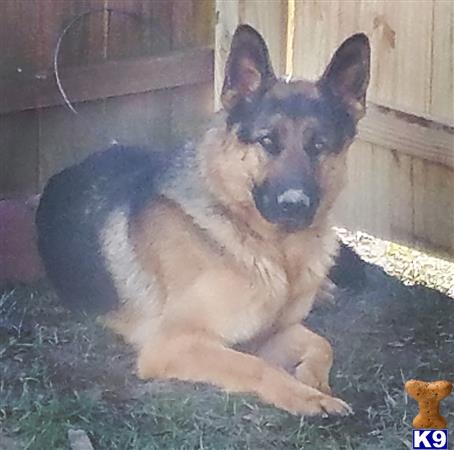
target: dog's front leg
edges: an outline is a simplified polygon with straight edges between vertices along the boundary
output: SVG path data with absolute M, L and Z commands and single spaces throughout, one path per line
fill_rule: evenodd
M 320 390 L 328 394 L 330 393 L 329 380 L 329 374 L 333 360 L 333 352 L 331 346 L 328 341 L 300 324 L 294 324 L 272 336 L 257 350 L 257 355 L 268 361 L 272 364 L 283 368 L 294 375 L 300 381 L 305 384 Z
M 233 350 L 224 346 L 214 338 L 203 334 L 186 333 L 175 335 L 166 335 L 154 340 L 150 346 L 142 349 L 139 354 L 138 365 L 138 373 L 141 378 L 173 378 L 190 381 L 209 383 L 230 391 L 255 393 L 263 400 L 295 414 L 312 415 L 327 413 L 344 415 L 351 412 L 350 407 L 341 400 L 330 396 L 300 382 L 283 370 L 272 366 L 260 358 Z

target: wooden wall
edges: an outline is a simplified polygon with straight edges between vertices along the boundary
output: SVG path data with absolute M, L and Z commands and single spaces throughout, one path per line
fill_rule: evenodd
M 347 36 L 360 31 L 367 33 L 372 44 L 372 76 L 369 94 L 368 114 L 361 123 L 359 137 L 350 150 L 348 168 L 349 183 L 338 204 L 337 215 L 339 225 L 367 231 L 380 237 L 422 247 L 446 255 L 454 256 L 454 3 L 450 0 L 410 0 L 402 1 L 380 0 L 278 0 L 266 2 L 243 0 L 232 0 L 228 2 L 220 0 L 216 5 L 218 18 L 215 55 L 216 86 L 219 90 L 226 49 L 237 23 L 249 23 L 259 29 L 270 44 L 271 55 L 278 74 L 291 74 L 296 78 L 317 79 L 337 47 Z
M 39 191 L 51 174 L 97 150 L 114 143 L 169 148 L 189 137 L 195 137 L 212 110 L 213 74 L 214 4 L 209 0 L 1 0 L 0 15 L 0 195 L 6 196 Z M 54 51 L 59 34 L 74 17 L 90 10 L 99 11 L 78 19 L 64 37 L 59 60 L 63 85 L 79 114 L 75 115 L 65 106 L 57 88 L 52 69 Z
M 338 223 L 353 229 L 362 229 L 387 239 L 396 240 L 447 254 L 454 255 L 454 2 L 447 0 L 355 0 L 6 0 L 2 0 L 0 22 L 0 194 L 38 191 L 50 175 L 61 168 L 112 142 L 168 148 L 188 137 L 195 135 L 212 110 L 212 47 L 215 32 L 215 102 L 218 95 L 231 36 L 238 23 L 245 22 L 257 27 L 268 41 L 277 73 L 309 78 L 318 77 L 335 49 L 346 36 L 358 31 L 367 32 L 372 44 L 372 76 L 367 117 L 361 123 L 359 137 L 349 155 L 349 183 L 338 205 Z M 60 60 L 63 84 L 79 112 L 76 117 L 63 105 L 52 74 L 53 53 L 59 33 L 70 20 L 84 11 L 106 7 L 135 14 L 125 15 L 102 12 L 84 17 L 65 36 Z

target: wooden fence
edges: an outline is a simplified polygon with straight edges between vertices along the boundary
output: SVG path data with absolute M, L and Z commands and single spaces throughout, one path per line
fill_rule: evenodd
M 232 33 L 238 23 L 249 23 L 262 32 L 269 45 L 276 72 L 311 79 L 320 76 L 332 53 L 345 38 L 356 32 L 363 31 L 370 37 L 372 49 L 372 75 L 367 116 L 362 121 L 358 140 L 351 148 L 348 165 L 349 183 L 338 205 L 337 216 L 340 225 L 370 232 L 380 237 L 426 248 L 444 255 L 454 255 L 454 2 L 446 0 L 270 0 L 221 0 L 216 2 L 217 16 L 215 60 L 216 92 L 220 90 L 224 62 Z
M 214 3 L 209 0 L 1 0 L 0 11 L 0 197 L 39 191 L 50 175 L 70 164 L 80 160 L 92 152 L 109 146 L 114 141 L 122 144 L 150 146 L 156 148 L 167 148 L 188 137 L 194 136 L 212 112 L 213 73 Z M 53 72 L 53 57 L 59 34 L 72 20 L 87 11 L 94 11 L 78 19 L 63 38 L 59 61 L 62 84 L 79 113 L 75 115 L 65 106 L 58 90 Z
M 37 192 L 52 173 L 115 141 L 120 143 L 166 147 L 196 133 L 212 111 L 213 93 L 213 29 L 215 33 L 214 63 L 215 103 L 218 98 L 230 39 L 238 23 L 250 23 L 261 31 L 269 44 L 277 73 L 309 78 L 317 78 L 334 50 L 349 34 L 362 30 L 370 36 L 372 47 L 372 76 L 367 117 L 362 120 L 358 141 L 351 148 L 349 159 L 349 184 L 339 203 L 338 224 L 450 255 L 454 255 L 454 70 L 454 2 L 447 0 L 75 0 L 2 0 L 0 20 L 0 193 Z M 65 36 L 61 57 L 62 82 L 80 113 L 75 117 L 63 104 L 52 74 L 52 58 L 59 33 L 78 13 L 99 8 L 112 8 L 134 14 L 127 15 L 99 12 L 80 19 Z

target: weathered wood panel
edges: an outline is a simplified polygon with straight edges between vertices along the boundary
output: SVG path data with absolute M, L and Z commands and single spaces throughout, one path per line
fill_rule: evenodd
M 433 49 L 432 66 L 431 93 L 430 112 L 435 116 L 441 117 L 448 121 L 453 121 L 454 115 L 454 2 L 450 1 L 434 1 L 433 26 L 433 32 L 432 41 Z
M 172 9 L 172 49 L 179 50 L 187 48 L 204 46 L 208 45 L 212 46 L 214 43 L 215 19 L 215 8 L 214 1 L 210 0 L 199 0 L 195 1 L 174 1 Z
M 454 231 L 454 193 L 452 189 L 454 176 L 454 112 L 452 59 L 454 54 L 452 17 L 454 2 L 425 0 L 400 2 L 374 1 L 360 1 L 354 2 L 297 1 L 294 58 L 294 73 L 299 76 L 315 79 L 320 75 L 336 47 L 352 33 L 363 31 L 370 37 L 372 49 L 371 82 L 369 92 L 369 113 L 360 125 L 360 139 L 352 149 L 349 159 L 349 186 L 339 202 L 338 213 L 339 222 L 351 228 L 362 229 L 385 238 L 422 246 L 437 251 L 454 253 L 453 239 Z M 410 111 L 408 115 L 400 110 Z
M 172 44 L 172 11 L 173 1 L 164 2 L 160 1 L 132 0 L 107 0 L 107 7 L 112 9 L 108 16 L 107 58 L 117 60 L 123 58 L 131 58 L 149 55 L 161 54 L 170 51 Z
M 69 165 L 80 161 L 93 152 L 106 148 L 114 143 L 125 145 L 140 145 L 158 149 L 164 147 L 169 140 L 170 134 L 169 118 L 170 112 L 170 106 L 168 102 L 168 93 L 163 91 L 138 94 L 122 97 L 115 97 L 108 100 L 77 105 L 79 114 L 75 116 L 64 107 L 47 108 L 41 111 L 40 118 L 40 148 L 48 150 L 40 152 L 39 177 L 39 184 L 41 188 L 51 175 Z M 159 108 L 149 107 L 154 104 L 158 104 Z
M 369 99 L 374 102 L 388 104 L 417 113 L 431 113 L 430 105 L 432 70 L 433 65 L 432 58 L 433 51 L 432 30 L 434 25 L 432 0 L 387 1 L 381 0 L 364 1 L 320 0 L 301 0 L 296 3 L 296 25 L 294 45 L 294 74 L 299 77 L 314 79 L 321 75 L 322 71 L 333 52 L 344 39 L 356 32 L 364 32 L 369 36 L 373 50 Z
M 212 110 L 213 66 L 212 46 L 214 29 L 214 3 L 210 0 L 64 0 L 4 0 L 0 17 L 0 157 L 0 193 L 35 191 L 55 172 L 114 142 L 125 144 L 166 148 L 196 134 Z M 74 20 L 63 39 L 59 59 L 62 83 L 79 114 L 74 116 L 65 106 L 56 86 L 52 67 L 55 47 L 61 31 Z
M 370 144 L 366 142 L 357 141 L 350 149 L 348 164 L 348 176 L 350 181 L 342 194 L 336 207 L 336 212 L 339 225 L 352 229 L 366 230 L 372 234 L 433 251 L 442 256 L 451 256 L 454 245 L 454 178 L 451 170 L 440 164 L 435 164 L 388 149 Z
M 413 230 L 416 244 L 453 256 L 454 242 L 454 172 L 439 164 L 431 164 L 419 159 L 413 159 L 412 166 L 413 210 Z
M 12 114 L 7 116 L 0 116 L 0 192 L 5 196 L 9 193 L 19 192 L 26 193 L 32 193 L 36 192 L 38 185 L 38 167 L 39 163 L 38 140 L 39 135 L 38 114 L 34 111 L 26 111 L 28 112 Z

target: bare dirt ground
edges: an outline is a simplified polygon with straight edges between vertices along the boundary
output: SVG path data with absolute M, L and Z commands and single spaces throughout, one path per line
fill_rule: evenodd
M 333 391 L 354 406 L 355 416 L 347 418 L 298 418 L 263 404 L 251 396 L 229 395 L 208 386 L 173 382 L 152 381 L 145 383 L 134 377 L 133 352 L 115 336 L 104 330 L 91 318 L 76 317 L 59 306 L 51 290 L 46 285 L 5 287 L 0 296 L 0 449 L 68 449 L 67 432 L 73 428 L 86 430 L 95 449 L 160 449 L 334 449 L 387 450 L 411 448 L 411 421 L 417 410 L 416 404 L 404 394 L 403 383 L 409 378 L 454 380 L 454 300 L 435 290 L 422 286 L 407 286 L 398 279 L 387 274 L 379 267 L 364 263 L 364 284 L 354 290 L 345 288 L 337 291 L 334 303 L 321 304 L 309 317 L 308 324 L 331 341 L 335 350 L 335 362 L 332 374 Z M 442 404 L 445 417 L 454 426 L 454 394 Z

